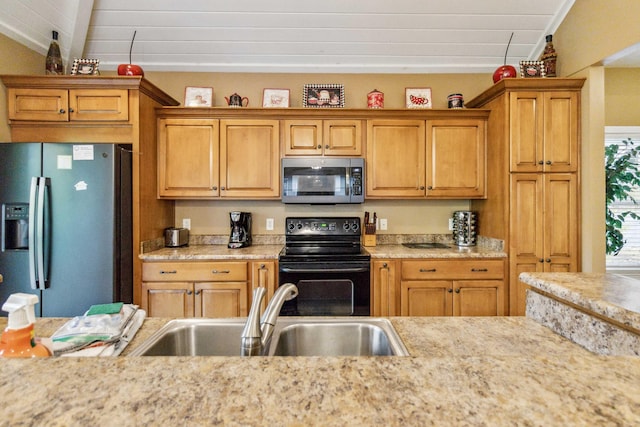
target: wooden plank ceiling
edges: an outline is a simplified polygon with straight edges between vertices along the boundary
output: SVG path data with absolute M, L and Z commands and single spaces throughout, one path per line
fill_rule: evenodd
M 318 73 L 462 73 L 492 72 L 503 63 L 506 46 L 510 35 L 515 32 L 506 63 L 517 65 L 520 60 L 537 59 L 544 45 L 544 37 L 556 29 L 575 0 L 538 0 L 531 2 L 495 0 L 393 0 L 346 1 L 342 0 L 239 0 L 235 1 L 191 0 L 4 0 L 0 13 L 0 31 L 36 50 L 46 52 L 52 29 L 58 29 L 64 58 L 80 57 L 100 59 L 100 69 L 113 71 L 119 63 L 127 63 L 132 33 L 137 32 L 132 54 L 133 62 L 150 71 L 305 72 Z

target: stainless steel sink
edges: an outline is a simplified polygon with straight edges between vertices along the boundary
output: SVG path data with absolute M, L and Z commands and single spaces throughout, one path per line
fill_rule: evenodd
M 381 356 L 385 355 L 406 356 L 408 352 L 392 325 L 387 319 L 363 317 L 280 317 L 277 322 L 268 352 L 269 356 Z M 170 321 L 132 352 L 130 356 L 240 356 L 240 338 L 246 319 L 179 319 Z
M 414 249 L 437 249 L 450 248 L 451 246 L 449 245 L 437 242 L 425 242 L 421 243 L 403 243 L 402 245 L 409 248 Z
M 388 320 L 382 319 L 373 319 L 363 320 L 350 318 L 338 320 L 329 318 L 321 320 L 315 319 L 293 324 L 280 329 L 278 336 L 273 340 L 271 355 L 278 356 L 381 356 L 408 355 L 407 351 L 399 337 Z

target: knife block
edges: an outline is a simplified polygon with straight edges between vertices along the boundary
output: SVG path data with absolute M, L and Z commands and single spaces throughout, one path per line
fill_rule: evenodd
M 362 243 L 365 247 L 370 246 L 368 247 L 372 247 L 376 246 L 376 225 L 377 224 L 374 223 L 370 224 L 365 224 L 365 226 L 363 232 L 363 243 Z

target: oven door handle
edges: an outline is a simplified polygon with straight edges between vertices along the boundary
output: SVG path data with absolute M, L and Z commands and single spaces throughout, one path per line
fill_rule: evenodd
M 305 269 L 293 268 L 281 267 L 280 270 L 281 272 L 290 273 L 324 273 L 328 272 L 335 273 L 354 273 L 367 272 L 371 270 L 367 267 L 357 268 L 344 268 L 312 269 Z

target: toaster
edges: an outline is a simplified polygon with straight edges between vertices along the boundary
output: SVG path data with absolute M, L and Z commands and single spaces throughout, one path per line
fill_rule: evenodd
M 185 228 L 178 228 L 170 227 L 165 229 L 165 247 L 176 247 L 187 246 L 189 241 L 189 230 Z

